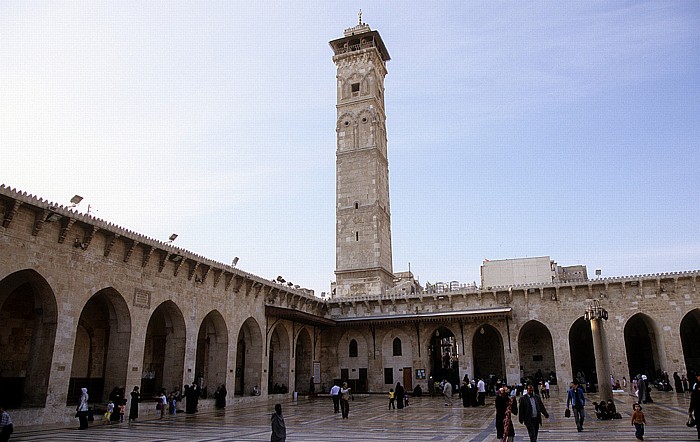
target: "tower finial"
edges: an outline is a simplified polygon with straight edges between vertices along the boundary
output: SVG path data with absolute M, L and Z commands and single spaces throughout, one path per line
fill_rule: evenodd
M 358 15 L 358 24 L 360 25 L 364 24 L 362 22 L 362 11 L 360 8 Z

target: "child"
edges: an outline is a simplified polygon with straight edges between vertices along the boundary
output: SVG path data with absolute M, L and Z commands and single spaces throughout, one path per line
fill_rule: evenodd
M 119 411 L 119 422 L 122 423 L 124 422 L 124 418 L 126 406 L 123 402 L 119 405 L 118 409 Z
M 409 405 L 409 397 L 407 393 L 405 393 L 404 396 L 404 407 L 408 407 Z
M 644 414 L 641 410 L 643 409 L 639 403 L 635 403 L 633 407 L 635 412 L 633 412 L 631 421 L 635 428 L 635 435 L 638 441 L 643 441 L 644 430 L 644 426 L 646 423 Z
M 110 400 L 107 405 L 107 410 L 105 413 L 103 417 L 103 425 L 106 424 L 111 424 L 111 415 L 114 410 L 114 404 L 112 400 Z
M 389 409 L 395 409 L 395 396 L 394 389 L 392 388 L 390 388 L 389 395 Z
M 171 392 L 170 396 L 169 405 L 169 410 L 170 414 L 174 414 L 173 415 L 177 413 L 177 398 L 175 394 Z

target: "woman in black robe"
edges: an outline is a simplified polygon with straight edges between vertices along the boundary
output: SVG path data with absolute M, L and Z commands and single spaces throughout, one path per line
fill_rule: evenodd
M 395 389 L 395 393 L 396 403 L 398 409 L 403 409 L 404 407 L 404 396 L 405 392 L 404 387 L 399 383 L 401 382 L 397 382 Z
M 130 394 L 131 398 L 131 403 L 129 415 L 129 422 L 136 420 L 138 418 L 140 397 L 139 387 L 136 385 Z
M 193 382 L 191 386 L 186 390 L 186 414 L 192 414 L 196 413 L 200 391 L 196 383 L 197 382 Z
M 510 392 L 507 387 L 503 387 L 499 390 L 495 399 L 496 413 L 496 419 L 495 424 L 497 432 L 497 438 L 502 441 L 512 441 L 515 434 L 511 415 L 517 415 L 518 411 L 517 406 L 517 402 L 514 397 L 510 397 Z

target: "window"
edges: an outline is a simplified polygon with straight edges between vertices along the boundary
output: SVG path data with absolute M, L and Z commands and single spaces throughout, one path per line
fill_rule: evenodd
M 359 241 L 359 232 L 354 232 L 356 233 L 355 237 L 356 235 L 356 241 Z
M 402 354 L 402 345 L 401 341 L 398 337 L 393 340 L 393 356 L 401 356 Z
M 354 203 L 354 208 L 357 209 L 359 208 L 359 203 L 357 202 Z
M 358 350 L 357 341 L 353 339 L 352 339 L 349 344 L 349 357 L 358 357 Z
M 360 91 L 360 83 L 353 83 L 352 82 L 351 87 L 352 96 L 358 96 Z
M 384 383 L 387 384 L 393 384 L 393 368 L 384 368 Z

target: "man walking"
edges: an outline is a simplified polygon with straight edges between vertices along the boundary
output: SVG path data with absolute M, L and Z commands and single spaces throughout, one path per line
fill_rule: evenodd
M 481 406 L 485 406 L 486 387 L 483 378 L 479 378 L 479 380 L 477 384 L 478 392 L 478 405 Z
M 452 383 L 446 380 L 444 381 L 443 392 L 445 402 L 444 406 L 452 406 Z
M 574 417 L 578 432 L 583 432 L 584 412 L 585 398 L 583 388 L 574 380 L 570 385 L 570 389 L 568 390 L 567 403 L 567 411 L 572 406 Z
M 518 405 L 519 413 L 519 422 L 525 425 L 528 431 L 529 437 L 531 442 L 536 442 L 541 421 L 541 414 L 548 418 L 550 417 L 540 397 L 535 395 L 533 385 L 528 383 L 527 389 L 527 393 L 521 397 Z
M 330 390 L 330 394 L 332 398 L 333 401 L 334 413 L 339 413 L 340 411 L 340 399 L 339 395 L 340 393 L 340 388 L 338 385 L 334 384 Z

